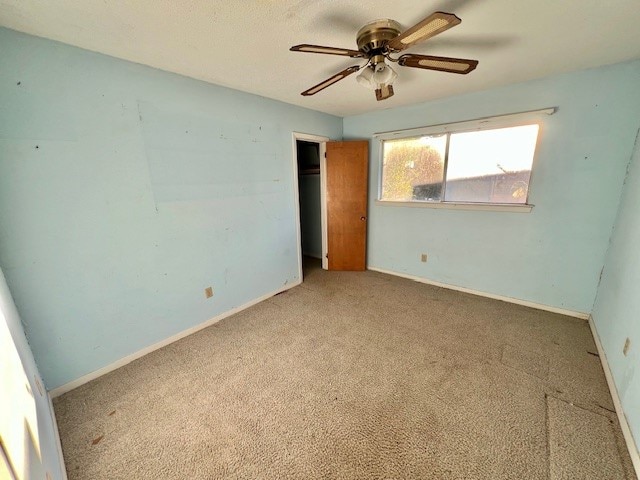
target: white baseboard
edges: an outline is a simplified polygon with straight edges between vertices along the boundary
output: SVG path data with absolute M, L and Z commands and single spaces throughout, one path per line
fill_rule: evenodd
M 624 412 L 618 392 L 615 384 L 613 378 L 607 358 L 591 315 L 589 317 L 589 324 L 596 346 L 605 376 L 612 398 L 614 406 L 621 429 L 630 455 L 637 477 L 640 478 L 640 455 Z
M 56 443 L 58 454 L 58 458 L 60 462 L 60 468 L 62 475 L 61 480 L 68 480 L 67 473 L 63 453 L 57 422 L 52 402 L 52 398 L 50 393 L 47 393 L 47 396 L 50 414 L 52 419 L 54 432 L 56 439 Z
M 295 283 L 291 284 L 252 300 L 242 305 L 222 313 L 200 324 L 182 331 L 174 335 L 120 359 L 106 366 L 87 374 L 49 391 L 50 397 L 55 398 L 97 378 L 130 363 L 135 360 L 145 355 L 201 330 L 210 326 L 228 317 L 248 308 L 289 289 L 301 284 L 303 280 L 299 280 Z
M 564 309 L 506 296 L 498 295 L 458 286 L 439 282 L 408 274 L 382 269 L 375 267 L 368 266 L 366 269 L 378 272 L 392 275 L 439 287 L 445 288 L 471 294 L 529 307 L 537 309 L 588 320 L 590 314 L 582 312 Z

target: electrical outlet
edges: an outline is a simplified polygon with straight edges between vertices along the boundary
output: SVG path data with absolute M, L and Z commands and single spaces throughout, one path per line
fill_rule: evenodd
M 426 263 L 427 261 L 427 254 L 423 253 L 422 255 L 421 253 L 421 262 Z
M 213 295 L 213 288 L 211 287 L 206 287 L 204 293 L 205 291 L 205 296 L 207 299 L 212 297 Z
M 624 356 L 627 356 L 630 346 L 631 343 L 629 338 L 627 337 L 624 344 L 623 351 Z

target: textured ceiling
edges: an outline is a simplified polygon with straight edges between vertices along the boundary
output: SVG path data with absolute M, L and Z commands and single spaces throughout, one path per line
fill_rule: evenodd
M 195 0 L 0 0 L 0 24 L 6 27 L 210 82 L 321 111 L 344 116 L 419 102 L 568 71 L 640 58 L 640 0 L 546 0 L 528 1 L 500 0 L 367 0 L 239 0 L 231 1 Z M 379 18 L 393 18 L 406 28 L 437 10 L 451 12 L 463 19 L 460 25 L 408 51 L 416 53 L 479 59 L 478 69 L 466 76 L 398 67 L 399 78 L 395 82 L 395 97 L 376 103 L 374 93 L 358 85 L 354 75 L 311 97 L 302 97 L 299 93 L 358 61 L 345 57 L 289 52 L 293 44 L 308 43 L 356 49 L 355 34 L 361 25 Z

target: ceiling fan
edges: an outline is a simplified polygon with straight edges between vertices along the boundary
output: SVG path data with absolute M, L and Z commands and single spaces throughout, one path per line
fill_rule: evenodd
M 374 90 L 378 101 L 391 97 L 394 93 L 392 84 L 398 74 L 384 61 L 396 63 L 401 66 L 461 74 L 468 74 L 477 67 L 478 61 L 474 60 L 414 54 L 404 54 L 395 59 L 393 55 L 443 32 L 461 23 L 461 19 L 452 13 L 435 12 L 402 33 L 398 22 L 390 19 L 377 20 L 364 25 L 358 32 L 356 38 L 358 50 L 303 44 L 291 47 L 290 51 L 338 55 L 366 59 L 366 64 L 349 67 L 301 93 L 304 96 L 309 96 L 317 93 L 358 71 L 363 70 L 357 78 L 359 83 Z

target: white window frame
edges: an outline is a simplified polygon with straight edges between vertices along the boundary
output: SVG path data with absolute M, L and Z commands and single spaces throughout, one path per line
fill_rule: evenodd
M 387 140 L 393 140 L 431 135 L 459 133 L 522 126 L 527 125 L 538 124 L 539 128 L 532 165 L 532 177 L 533 175 L 533 167 L 538 149 L 543 126 L 543 120 L 545 116 L 551 115 L 557 111 L 556 106 L 539 110 L 483 118 L 460 122 L 444 124 L 387 132 L 376 133 L 372 136 L 379 141 L 379 167 L 378 190 L 375 204 L 381 206 L 453 209 L 516 212 L 530 212 L 534 206 L 528 203 L 522 204 L 481 203 L 441 201 L 395 201 L 382 199 L 382 188 L 384 161 L 384 155 L 383 142 Z M 442 183 L 446 183 L 446 165 Z M 528 184 L 531 185 L 531 176 Z

